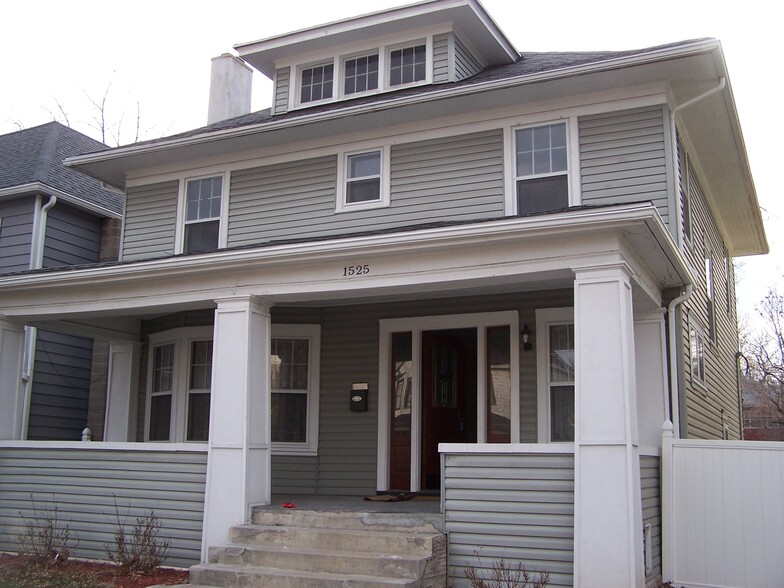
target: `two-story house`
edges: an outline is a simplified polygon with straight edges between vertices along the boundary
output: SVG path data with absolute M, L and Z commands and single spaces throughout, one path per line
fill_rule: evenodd
M 123 196 L 117 190 L 106 187 L 99 181 L 63 165 L 64 158 L 105 149 L 105 145 L 57 122 L 50 123 L 0 136 L 0 273 L 4 274 L 116 260 Z M 91 392 L 105 388 L 105 343 L 81 336 L 30 327 L 26 329 L 22 376 L 24 392 L 13 404 L 4 405 L 3 412 L 19 438 L 54 440 L 79 440 L 85 427 L 91 424 L 98 434 L 103 426 L 103 408 L 99 403 L 100 395 L 94 393 L 90 404 Z
M 181 508 L 168 499 L 183 491 L 203 518 L 195 548 L 203 560 L 273 495 L 360 497 L 389 492 L 440 493 L 448 533 L 449 581 L 460 586 L 466 568 L 504 558 L 551 572 L 551 585 L 640 586 L 660 582 L 659 460 L 663 425 L 685 437 L 740 438 L 741 421 L 736 373 L 737 334 L 731 258 L 767 252 L 767 244 L 720 43 L 710 38 L 630 51 L 575 53 L 520 53 L 476 0 L 432 0 L 240 45 L 214 62 L 209 126 L 166 138 L 70 158 L 67 165 L 126 190 L 119 264 L 0 277 L 0 386 L 5 404 L 18 399 L 23 323 L 68 329 L 74 323 L 113 339 L 106 422 L 106 448 L 69 449 L 81 456 L 115 454 L 96 486 L 117 482 L 119 464 L 134 464 L 128 477 L 151 482 L 147 498 L 165 501 L 170 522 Z M 272 108 L 249 113 L 251 67 L 275 81 Z M 46 444 L 36 457 L 51 459 L 58 447 Z M 12 440 L 15 430 L 3 423 L 0 436 Z M 23 452 L 28 445 L 9 442 L 7 452 Z

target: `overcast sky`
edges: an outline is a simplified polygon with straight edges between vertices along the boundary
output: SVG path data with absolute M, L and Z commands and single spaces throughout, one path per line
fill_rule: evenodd
M 56 115 L 62 122 L 58 101 L 75 129 L 96 136 L 90 120 L 95 113 L 89 98 L 99 102 L 108 87 L 107 109 L 110 120 L 135 120 L 137 101 L 141 107 L 142 138 L 152 138 L 205 125 L 211 57 L 232 51 L 232 45 L 407 3 L 403 0 L 352 0 L 271 2 L 264 0 L 221 2 L 194 0 L 138 0 L 134 2 L 19 0 L 4 5 L 0 36 L 0 134 L 48 122 Z M 772 14 L 774 3 L 755 0 L 741 2 L 670 0 L 639 2 L 609 0 L 545 2 L 541 0 L 481 0 L 483 4 L 519 51 L 611 50 L 639 48 L 681 40 L 708 37 L 721 40 L 772 252 L 769 256 L 743 259 L 738 292 L 740 312 L 751 313 L 770 285 L 782 284 L 782 248 L 784 208 L 777 178 L 779 145 L 784 129 L 778 110 L 782 101 L 780 19 Z M 258 73 L 254 77 L 253 110 L 270 106 L 272 84 Z M 132 124 L 120 133 L 120 144 L 134 140 Z M 117 144 L 117 137 L 107 137 L 107 143 Z

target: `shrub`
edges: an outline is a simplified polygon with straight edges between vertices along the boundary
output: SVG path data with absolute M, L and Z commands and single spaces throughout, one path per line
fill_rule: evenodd
M 116 528 L 113 545 L 106 545 L 107 554 L 110 560 L 120 566 L 121 573 L 127 575 L 145 575 L 160 567 L 165 561 L 169 553 L 169 540 L 159 536 L 163 525 L 154 510 L 150 509 L 147 514 L 137 517 L 130 530 L 126 530 L 128 512 L 122 517 L 115 499 L 115 516 Z
M 549 572 L 529 572 L 521 561 L 514 565 L 508 563 L 503 559 L 492 561 L 489 573 L 484 574 L 472 565 L 465 570 L 465 575 L 473 588 L 546 588 L 549 584 Z
M 19 514 L 24 523 L 24 530 L 17 538 L 20 553 L 28 556 L 36 563 L 43 563 L 50 560 L 56 563 L 64 563 L 68 559 L 70 552 L 76 545 L 71 542 L 70 530 L 67 524 L 60 520 L 60 512 L 53 494 L 51 505 L 40 507 L 36 502 L 33 494 L 30 494 L 33 514 L 31 518 L 26 517 L 20 510 Z

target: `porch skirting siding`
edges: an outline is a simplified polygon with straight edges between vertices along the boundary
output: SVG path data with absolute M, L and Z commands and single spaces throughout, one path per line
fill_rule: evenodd
M 640 462 L 643 521 L 643 528 L 646 529 L 647 525 L 651 525 L 650 534 L 645 534 L 646 540 L 650 537 L 651 545 L 646 551 L 646 584 L 661 576 L 662 572 L 661 563 L 662 546 L 661 521 L 661 497 L 660 474 L 660 460 L 658 456 L 640 455 Z
M 72 545 L 71 557 L 107 559 L 106 545 L 112 545 L 116 528 L 115 502 L 128 532 L 136 519 L 154 509 L 161 524 L 161 534 L 170 541 L 170 553 L 165 565 L 185 567 L 198 563 L 200 558 L 207 452 L 189 448 L 182 451 L 139 444 L 112 444 L 112 448 L 102 448 L 100 444 L 64 444 L 58 448 L 55 443 L 13 442 L 0 444 L 0 551 L 18 551 L 17 536 L 24 531 L 25 523 L 35 521 L 34 506 L 40 516 L 56 507 L 61 524 L 68 526 Z
M 441 449 L 444 474 L 444 492 L 443 497 L 445 523 L 449 539 L 448 553 L 450 585 L 457 587 L 470 585 L 465 577 L 466 568 L 472 567 L 486 572 L 496 562 L 502 560 L 513 568 L 520 562 L 530 572 L 545 571 L 550 573 L 550 586 L 573 586 L 574 503 L 574 452 L 549 447 L 547 452 L 534 451 L 528 452 L 516 445 L 516 453 L 479 449 L 464 452 Z

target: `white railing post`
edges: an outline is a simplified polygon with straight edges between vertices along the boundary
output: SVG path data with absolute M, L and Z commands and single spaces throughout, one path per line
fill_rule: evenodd
M 673 501 L 673 447 L 675 439 L 673 423 L 668 420 L 663 424 L 662 440 L 660 484 L 662 496 L 661 501 L 662 539 L 662 582 L 672 581 L 674 577 L 674 557 L 675 549 L 674 540 Z

